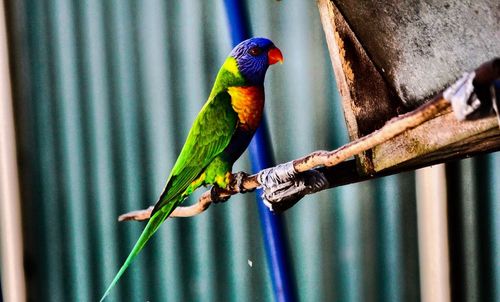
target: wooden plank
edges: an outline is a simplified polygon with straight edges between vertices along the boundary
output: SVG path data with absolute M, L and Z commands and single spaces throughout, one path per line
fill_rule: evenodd
M 457 0 L 435 1 L 395 0 L 365 0 L 361 1 L 343 0 L 332 0 L 378 69 L 382 71 L 388 82 L 408 108 L 413 108 L 423 103 L 459 77 L 464 72 L 473 70 L 482 63 L 499 55 L 500 43 L 500 8 L 498 0 Z
M 415 29 L 425 25 L 440 16 L 442 22 L 449 24 L 454 16 L 459 13 L 460 2 L 451 1 L 449 12 L 438 3 L 424 4 L 436 7 L 436 11 L 409 10 L 398 17 L 394 14 L 412 5 L 411 1 L 402 1 L 402 7 L 370 0 L 363 4 L 339 0 L 318 0 L 319 11 L 324 30 L 337 83 L 340 93 L 347 126 L 351 140 L 364 136 L 380 128 L 391 118 L 408 111 L 435 95 L 463 72 L 478 66 L 481 62 L 474 59 L 475 65 L 471 67 L 469 57 L 481 49 L 480 45 L 472 40 L 474 48 L 464 47 L 463 58 L 449 57 L 450 70 L 441 70 L 436 74 L 435 69 L 442 65 L 431 63 L 435 60 L 443 60 L 443 54 L 450 50 L 435 49 L 441 44 L 431 38 L 431 45 L 421 45 L 417 47 L 429 47 L 428 51 L 434 51 L 433 55 L 414 54 L 415 62 L 408 62 L 412 57 L 405 54 L 406 62 L 399 61 L 402 52 L 415 53 L 415 48 L 394 40 L 394 35 L 400 36 L 408 29 L 416 41 L 422 41 Z M 475 154 L 494 151 L 500 149 L 500 143 L 498 125 L 495 118 L 460 123 L 456 120 L 452 113 L 447 113 L 372 149 L 356 157 L 359 175 L 376 175 L 383 171 L 397 171 L 410 169 Z M 499 42 L 498 33 L 488 33 L 483 42 L 494 40 L 490 46 L 484 46 L 484 52 L 480 57 L 491 56 L 491 46 Z M 426 82 L 426 91 L 422 91 L 419 83 L 407 83 L 402 79 Z M 440 28 L 432 28 L 439 37 L 448 37 L 447 33 Z M 420 23 L 410 18 L 411 14 L 418 16 L 425 14 L 426 18 Z M 498 15 L 499 11 L 492 13 L 479 9 L 477 14 Z M 413 64 L 418 72 L 407 77 L 403 73 L 414 73 L 408 64 Z M 409 27 L 391 30 L 398 22 Z M 484 0 L 483 7 L 492 6 L 492 1 Z M 437 76 L 435 84 L 430 86 L 433 76 Z M 374 15 L 380 14 L 380 20 L 373 19 Z M 453 30 L 459 30 L 461 26 L 457 25 Z M 430 68 L 435 71 L 426 73 Z
M 474 121 L 457 121 L 452 112 L 446 114 L 429 121 L 416 128 L 408 131 L 374 148 L 372 154 L 372 158 L 375 171 L 381 171 L 385 169 L 401 166 L 416 165 L 420 166 L 432 163 L 439 159 L 444 160 L 455 155 L 460 155 L 463 157 L 483 151 L 492 149 L 494 150 L 500 148 L 500 133 L 496 117 L 492 117 Z
M 351 141 L 370 133 L 384 125 L 386 121 L 395 116 L 401 111 L 401 105 L 368 56 L 345 20 L 332 2 L 328 0 L 318 0 L 320 14 L 324 29 L 338 88 L 342 99 L 342 104 L 349 134 Z M 364 154 L 359 157 L 360 169 L 365 173 L 371 173 L 372 169 L 369 155 Z

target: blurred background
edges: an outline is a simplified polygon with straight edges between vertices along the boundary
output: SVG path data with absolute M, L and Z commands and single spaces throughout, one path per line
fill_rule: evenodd
M 144 208 L 156 202 L 194 118 L 205 101 L 220 66 L 231 49 L 228 25 L 223 1 L 19 0 L 5 2 L 7 19 L 21 197 L 23 236 L 24 258 L 27 297 L 29 301 L 98 301 L 145 226 L 139 222 L 117 223 L 116 216 L 127 211 Z M 307 197 L 283 215 L 298 301 L 419 301 L 421 290 L 417 212 L 417 189 L 414 171 L 398 175 L 329 190 Z M 232 197 L 229 202 L 213 206 L 203 214 L 193 218 L 167 220 L 113 291 L 108 301 L 274 301 L 265 255 L 254 193 Z M 282 163 L 319 149 L 334 149 L 348 142 L 340 101 L 315 1 L 256 1 L 246 1 L 253 35 L 270 37 L 283 52 L 286 63 L 269 68 L 266 83 L 266 110 L 276 161 Z M 500 301 L 500 206 L 499 202 L 500 156 L 493 154 L 448 164 L 446 170 L 448 205 L 448 228 L 451 293 L 454 301 Z M 246 153 L 237 163 L 235 170 L 250 171 Z M 193 202 L 203 190 L 186 202 Z

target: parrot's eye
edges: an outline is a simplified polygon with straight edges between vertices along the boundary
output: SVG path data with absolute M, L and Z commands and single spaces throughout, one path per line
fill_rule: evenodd
M 256 46 L 251 48 L 250 48 L 248 52 L 251 55 L 255 57 L 256 56 L 260 55 L 262 53 L 262 49 L 260 47 Z

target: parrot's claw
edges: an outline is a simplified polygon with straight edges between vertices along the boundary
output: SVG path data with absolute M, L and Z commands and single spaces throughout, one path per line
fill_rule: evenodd
M 243 183 L 245 179 L 249 176 L 249 174 L 242 171 L 232 174 L 232 178 L 228 186 L 229 191 L 234 191 L 240 193 L 246 193 L 252 191 L 256 189 L 249 190 L 244 188 Z
M 221 193 L 225 191 L 225 190 L 215 185 L 211 188 L 210 192 L 212 203 L 218 203 L 227 201 L 230 197 L 230 196 L 225 197 L 221 197 Z

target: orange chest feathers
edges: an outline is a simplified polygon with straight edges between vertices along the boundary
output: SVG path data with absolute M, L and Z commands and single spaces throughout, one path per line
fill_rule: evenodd
M 262 117 L 264 102 L 264 92 L 262 87 L 250 86 L 245 87 L 228 87 L 228 93 L 230 94 L 232 106 L 235 111 L 238 115 L 240 127 L 241 127 L 245 130 L 250 130 L 255 131 L 259 125 Z

